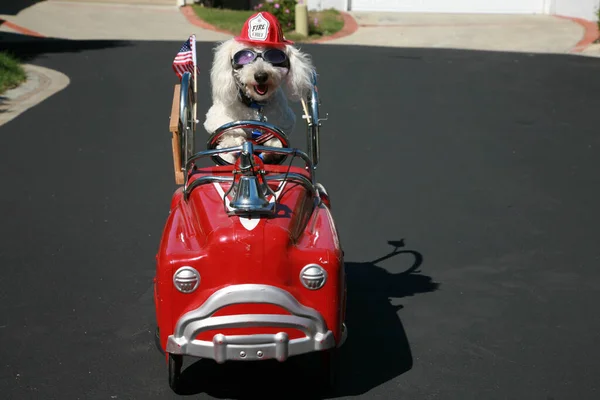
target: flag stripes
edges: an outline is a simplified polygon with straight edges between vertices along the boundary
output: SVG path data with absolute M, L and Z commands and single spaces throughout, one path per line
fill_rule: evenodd
M 195 35 L 193 35 L 188 38 L 179 51 L 175 57 L 172 66 L 174 71 L 180 80 L 185 72 L 190 72 L 193 76 L 194 72 L 194 67 L 199 73 L 195 57 L 196 53 L 195 48 L 196 46 Z

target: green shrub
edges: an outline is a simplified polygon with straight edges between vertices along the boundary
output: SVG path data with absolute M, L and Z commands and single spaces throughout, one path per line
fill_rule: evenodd
M 0 52 L 0 94 L 4 93 L 7 90 L 17 86 L 26 80 L 26 74 L 18 58 L 6 52 Z
M 284 32 L 295 30 L 295 10 L 296 0 L 266 0 L 262 3 L 259 3 L 255 8 L 256 11 L 264 11 L 273 14 L 279 21 Z
M 201 6 L 196 4 L 192 6 L 199 18 L 217 27 L 228 31 L 235 35 L 239 34 L 246 20 L 252 15 L 258 11 L 267 11 L 273 14 L 279 21 L 287 39 L 301 42 L 307 39 L 312 39 L 332 34 L 342 29 L 344 25 L 343 17 L 337 10 L 333 9 L 318 11 L 308 11 L 308 24 L 309 32 L 308 37 L 296 33 L 295 20 L 295 0 L 262 0 L 263 2 L 259 4 L 252 10 L 234 10 Z M 300 5 L 302 0 L 299 0 Z

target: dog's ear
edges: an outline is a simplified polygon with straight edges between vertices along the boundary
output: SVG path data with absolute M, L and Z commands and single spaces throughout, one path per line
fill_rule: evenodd
M 218 102 L 226 104 L 234 103 L 237 95 L 237 87 L 233 76 L 233 72 L 231 62 L 232 52 L 236 45 L 237 45 L 233 39 L 230 39 L 222 43 L 215 48 L 213 62 L 210 74 L 212 91 L 213 102 Z
M 302 52 L 293 46 L 287 44 L 286 49 L 286 53 L 290 61 L 290 69 L 286 79 L 286 84 L 288 97 L 292 100 L 298 101 L 305 97 L 312 88 L 312 73 L 314 68 L 312 64 L 312 60 L 308 54 Z

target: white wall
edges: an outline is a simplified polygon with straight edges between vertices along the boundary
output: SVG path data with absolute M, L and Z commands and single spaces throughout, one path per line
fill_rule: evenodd
M 305 0 L 305 5 L 306 3 L 309 10 L 316 10 L 320 11 L 321 10 L 333 8 L 339 10 L 346 11 L 346 0 Z
M 597 16 L 596 12 L 600 5 L 600 0 L 552 0 L 552 8 L 553 14 L 582 18 L 593 21 L 597 21 Z
M 556 14 L 566 16 L 582 18 L 593 21 L 597 20 L 596 12 L 600 5 L 600 0 L 452 0 L 333 0 L 305 0 L 309 10 L 320 10 L 332 8 L 340 10 L 348 10 L 348 4 L 354 2 L 358 9 L 365 10 L 365 8 L 374 11 L 391 9 L 400 12 L 415 11 L 440 12 L 482 12 L 537 13 Z
M 407 12 L 455 13 L 496 13 L 519 14 L 540 14 L 544 12 L 544 0 L 350 0 L 351 4 L 351 9 L 358 11 Z

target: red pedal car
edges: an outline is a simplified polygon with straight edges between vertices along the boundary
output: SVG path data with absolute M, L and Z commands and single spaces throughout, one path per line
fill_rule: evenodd
M 307 153 L 290 147 L 288 138 L 280 129 L 263 121 L 239 121 L 222 126 L 208 140 L 207 150 L 195 153 L 192 110 L 195 100 L 190 84 L 190 76 L 187 72 L 176 87 L 172 117 L 173 144 L 176 180 L 183 185 L 174 193 L 157 255 L 154 294 L 158 341 L 167 358 L 169 383 L 176 393 L 179 389 L 183 356 L 211 359 L 218 363 L 275 359 L 284 362 L 291 356 L 321 351 L 327 385 L 335 382 L 337 349 L 344 343 L 347 334 L 345 324 L 346 289 L 343 254 L 325 190 L 315 179 L 315 170 L 319 157 L 319 102 L 315 76 L 313 91 L 303 103 L 307 125 Z M 219 137 L 235 128 L 247 129 L 249 140 L 241 146 L 225 149 L 216 149 Z M 260 146 L 263 138 L 278 138 L 284 148 Z M 235 165 L 230 164 L 218 155 L 233 152 L 239 154 Z M 262 161 L 265 155 L 278 156 L 277 162 L 269 164 Z M 211 165 L 204 167 L 199 165 L 204 158 Z

